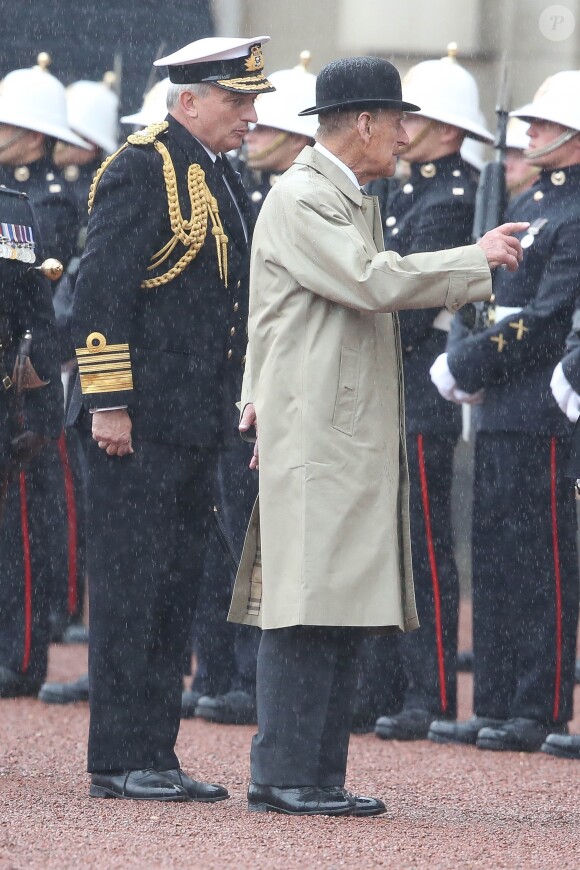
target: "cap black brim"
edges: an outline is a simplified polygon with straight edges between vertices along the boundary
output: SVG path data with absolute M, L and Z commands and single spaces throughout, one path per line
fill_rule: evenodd
M 299 116 L 305 116 L 319 114 L 326 111 L 359 106 L 373 108 L 381 108 L 412 112 L 420 111 L 420 106 L 400 100 L 384 99 L 383 100 L 373 99 L 366 100 L 362 99 L 348 101 L 339 101 L 321 106 L 317 106 L 306 109 L 298 113 Z

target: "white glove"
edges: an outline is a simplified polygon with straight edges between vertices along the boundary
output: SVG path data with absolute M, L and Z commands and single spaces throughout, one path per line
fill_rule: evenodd
M 576 392 L 572 391 L 570 398 L 568 400 L 565 413 L 571 423 L 576 423 L 580 416 L 580 396 Z
M 435 385 L 443 398 L 457 404 L 467 404 L 472 405 L 481 404 L 484 399 L 484 390 L 482 389 L 473 394 L 470 394 L 460 389 L 448 366 L 447 357 L 447 352 L 438 356 L 430 369 L 431 380 Z
M 560 362 L 555 369 L 552 375 L 550 386 L 553 396 L 563 413 L 567 414 L 567 409 L 568 403 L 574 391 L 571 385 L 564 374 L 562 363 Z
M 438 356 L 430 368 L 430 377 L 442 397 L 449 401 L 456 402 L 453 393 L 457 383 L 450 370 L 447 363 L 448 356 L 446 352 Z

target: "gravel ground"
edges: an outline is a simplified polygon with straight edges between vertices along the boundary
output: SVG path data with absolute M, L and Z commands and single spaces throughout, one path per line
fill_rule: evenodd
M 30 698 L 0 701 L 0 868 L 105 868 L 235 868 L 261 870 L 360 867 L 375 868 L 500 868 L 530 870 L 549 868 L 580 868 L 580 763 L 533 755 L 484 752 L 472 748 L 440 747 L 425 741 L 410 743 L 379 741 L 372 734 L 352 737 L 347 786 L 361 793 L 384 798 L 388 813 L 375 819 L 292 818 L 275 815 L 246 813 L 244 797 L 248 774 L 248 748 L 254 728 L 217 726 L 193 720 L 183 722 L 177 747 L 184 768 L 198 778 L 228 784 L 232 799 L 216 805 L 180 804 L 173 805 L 88 799 L 88 776 L 84 773 L 88 706 L 50 707 Z M 69 679 L 82 673 L 87 661 L 84 647 L 52 647 L 49 679 Z M 460 675 L 460 717 L 470 715 L 471 676 Z M 580 691 L 577 687 L 575 729 L 580 732 Z

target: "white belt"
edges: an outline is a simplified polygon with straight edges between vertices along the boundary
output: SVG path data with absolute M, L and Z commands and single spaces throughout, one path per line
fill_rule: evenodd
M 523 307 L 511 307 L 495 305 L 495 323 L 509 316 L 512 316 L 521 312 Z
M 446 309 L 441 309 L 437 315 L 434 319 L 431 327 L 445 332 L 450 332 L 451 325 L 454 315 Z

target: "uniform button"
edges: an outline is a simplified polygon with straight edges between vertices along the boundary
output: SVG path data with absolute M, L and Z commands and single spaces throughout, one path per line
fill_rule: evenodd
M 534 201 L 539 201 L 544 198 L 544 193 L 540 190 L 539 190 L 534 193 L 533 197 Z
M 237 302 L 235 302 L 233 306 L 234 313 L 235 312 L 237 312 L 239 308 L 239 303 Z
M 457 302 L 454 302 L 451 307 L 453 311 L 455 311 L 459 310 L 460 306 L 461 305 Z
M 236 328 L 234 327 L 233 326 L 230 330 L 230 336 L 235 336 L 236 332 Z
M 385 223 L 387 227 L 391 227 L 395 225 L 397 220 L 396 216 L 390 215 L 392 216 L 388 216 L 385 222 Z
M 241 286 L 241 280 L 238 280 L 237 285 L 236 285 L 238 290 Z
M 227 358 L 230 359 L 231 359 L 233 355 L 233 352 L 230 348 L 227 353 Z

